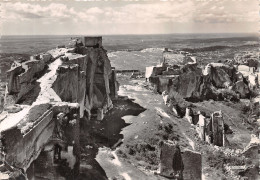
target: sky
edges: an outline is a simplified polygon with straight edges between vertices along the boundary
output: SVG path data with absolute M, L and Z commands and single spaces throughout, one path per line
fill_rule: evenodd
M 256 33 L 259 29 L 259 0 L 171 0 L 166 1 L 146 0 L 139 1 L 135 0 L 122 1 L 118 0 L 95 0 L 68 1 L 42 0 L 6 1 L 0 0 L 1 4 L 0 21 L 0 34 L 5 35 L 97 35 L 122 34 L 160 34 L 183 33 Z

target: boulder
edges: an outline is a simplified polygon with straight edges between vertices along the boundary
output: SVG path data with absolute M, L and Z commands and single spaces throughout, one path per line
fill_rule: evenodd
M 246 98 L 248 95 L 250 91 L 249 92 L 249 87 L 243 82 L 245 81 L 239 81 L 235 82 L 235 83 L 232 88 L 232 90 L 238 93 L 239 93 L 241 98 Z
M 201 92 L 200 94 L 201 86 L 202 82 L 203 84 L 203 78 L 201 74 L 199 73 L 193 72 L 190 72 L 182 74 L 176 78 L 172 80 L 173 84 L 170 89 L 169 92 L 170 97 L 171 95 L 171 91 L 175 91 L 179 93 L 183 98 L 195 98 L 200 99 L 201 97 Z
M 232 80 L 234 79 L 236 71 L 234 67 L 230 66 L 220 63 L 211 63 L 210 65 L 211 67 L 209 75 L 211 79 L 213 85 L 218 88 L 225 88 L 231 85 L 232 85 Z
M 171 81 L 169 83 L 168 93 L 170 97 L 176 92 L 180 95 L 185 99 L 191 101 L 198 101 L 208 99 L 218 99 L 218 93 L 213 85 L 212 85 L 210 76 L 205 76 L 202 74 L 202 70 L 193 64 L 187 68 L 183 68 L 183 73 L 178 76 L 172 77 Z
M 152 66 L 150 67 L 146 67 L 146 69 L 145 78 L 149 79 L 151 77 L 157 76 L 162 74 L 164 70 L 165 71 L 167 68 L 168 67 L 160 66 Z
M 182 160 L 184 165 L 183 178 L 185 180 L 201 180 L 202 178 L 202 158 L 201 153 L 186 149 L 183 153 L 182 151 Z
M 169 141 L 162 141 L 160 144 L 160 155 L 159 174 L 161 175 L 170 178 L 182 179 L 182 173 L 184 168 L 181 153 L 180 148 L 178 144 L 174 142 L 167 140 Z

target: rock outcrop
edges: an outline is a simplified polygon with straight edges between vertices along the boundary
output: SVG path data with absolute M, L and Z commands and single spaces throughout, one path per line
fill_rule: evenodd
M 37 84 L 36 80 L 43 74 L 45 69 L 46 70 L 48 66 L 47 64 L 52 60 L 52 56 L 49 54 L 45 53 L 37 56 L 32 56 L 29 61 L 24 62 L 20 63 L 16 62 L 13 63 L 11 69 L 7 71 L 7 77 L 9 80 L 7 88 L 8 88 L 8 94 L 12 96 L 13 102 L 17 103 L 21 98 L 34 88 Z
M 184 165 L 183 178 L 185 180 L 192 179 L 201 180 L 202 178 L 202 157 L 200 153 L 190 150 L 186 149 L 182 152 L 182 160 Z
M 236 70 L 234 67 L 230 66 L 220 63 L 212 63 L 206 66 L 210 66 L 209 73 L 210 79 L 213 85 L 217 88 L 226 88 L 232 85 L 233 82 L 235 77 Z
M 238 72 L 236 68 L 232 66 L 221 63 L 210 63 L 203 69 L 199 67 L 196 61 L 186 63 L 180 64 L 178 58 L 177 64 L 171 64 L 163 63 L 159 66 L 147 67 L 145 77 L 151 84 L 157 92 L 161 93 L 165 90 L 168 94 L 169 98 L 172 98 L 174 93 L 176 92 L 182 96 L 185 99 L 189 101 L 199 101 L 212 99 L 215 100 L 223 100 L 227 99 L 232 100 L 238 100 L 240 96 L 241 98 L 245 98 L 249 97 L 251 92 L 258 86 L 257 76 L 253 74 L 246 77 L 242 73 Z
M 76 51 L 80 54 L 66 53 L 65 55 L 62 66 L 59 67 L 57 71 L 57 78 L 52 87 L 53 87 L 54 91 L 59 95 L 62 101 L 75 102 L 79 102 L 81 109 L 81 118 L 86 110 L 89 119 L 92 113 L 96 114 L 98 109 L 98 108 L 102 108 L 106 113 L 112 106 L 112 99 L 118 96 L 117 95 L 118 85 L 116 81 L 116 75 L 114 71 L 111 67 L 110 62 L 106 54 L 106 52 L 102 47 L 96 48 L 91 47 L 87 48 L 82 46 L 77 48 Z
M 115 71 L 111 66 L 105 50 L 102 46 L 102 37 L 85 37 L 83 40 L 84 44 L 76 42 L 70 44 L 70 48 L 66 48 L 62 47 L 34 56 L 28 61 L 20 63 L 15 62 L 7 73 L 9 80 L 6 94 L 4 111 L 1 115 L 0 127 L 1 141 L 0 147 L 1 153 L 1 161 L 7 163 L 13 167 L 25 170 L 30 166 L 31 162 L 37 158 L 42 150 L 47 145 L 56 148 L 54 156 L 59 158 L 61 151 L 66 151 L 68 146 L 73 148 L 72 152 L 78 162 L 80 153 L 79 146 L 79 122 L 81 117 L 85 116 L 85 119 L 97 119 L 102 120 L 106 112 L 113 107 L 112 100 L 117 98 L 118 84 Z M 76 174 L 79 170 L 79 163 L 73 167 Z M 24 105 L 18 105 L 21 101 Z
M 175 142 L 167 140 L 168 141 L 162 141 L 160 144 L 160 156 L 159 175 L 160 175 L 168 178 L 181 180 L 184 179 L 193 179 L 200 180 L 202 177 L 202 161 L 201 154 L 197 152 L 187 149 L 181 150 L 178 144 Z
M 183 179 L 182 174 L 184 168 L 182 160 L 180 147 L 175 143 L 171 141 L 164 141 L 160 143 L 160 157 L 159 174 L 166 177 L 170 178 L 179 179 Z

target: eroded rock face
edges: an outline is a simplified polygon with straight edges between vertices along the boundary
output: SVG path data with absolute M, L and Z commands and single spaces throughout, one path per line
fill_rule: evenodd
M 218 99 L 218 95 L 213 85 L 212 84 L 209 76 L 203 76 L 201 69 L 197 68 L 193 69 L 194 67 L 192 69 L 188 68 L 185 72 L 180 75 L 172 80 L 171 86 L 169 88 L 169 95 L 171 98 L 175 91 L 176 92 L 181 95 L 184 99 L 193 100 Z
M 47 64 L 53 59 L 52 55 L 48 53 L 44 53 L 36 56 L 31 56 L 31 59 L 27 61 L 21 63 L 15 62 L 12 65 L 11 69 L 7 71 L 7 78 L 9 79 L 7 88 L 8 92 L 8 95 L 10 95 L 9 99 L 13 100 L 5 103 L 9 104 L 16 103 L 25 95 L 30 91 L 36 86 L 37 86 L 36 80 L 41 76 L 44 71 L 48 66 Z
M 227 65 L 220 63 L 211 63 L 206 66 L 204 70 L 198 67 L 197 63 L 191 63 L 177 68 L 180 74 L 176 74 L 177 71 L 172 71 L 172 75 L 170 72 L 168 67 L 165 68 L 169 70 L 160 72 L 158 75 L 157 70 L 161 67 L 148 67 L 146 73 L 146 77 L 158 93 L 162 93 L 164 91 L 168 92 L 169 97 L 167 98 L 171 99 L 176 92 L 182 96 L 185 99 L 189 101 L 197 101 L 213 99 L 214 100 L 222 100 L 226 99 L 233 100 L 238 100 L 240 96 L 242 98 L 247 98 L 250 94 L 257 86 L 258 84 L 256 75 L 250 75 L 245 78 L 243 74 L 237 71 L 235 67 Z
M 81 118 L 86 110 L 90 118 L 92 112 L 96 112 L 99 108 L 103 108 L 105 112 L 112 107 L 112 99 L 117 97 L 118 84 L 116 80 L 116 73 L 112 69 L 108 58 L 105 51 L 102 47 L 98 48 L 86 47 L 79 47 L 75 50 L 80 54 L 73 54 L 69 53 L 65 54 L 66 61 L 64 61 L 62 66 L 60 66 L 57 72 L 57 78 L 53 85 L 54 91 L 60 96 L 63 101 L 76 102 L 80 104 L 81 108 Z
M 35 106 L 29 110 L 27 116 L 20 122 L 18 126 L 14 126 L 1 132 L 2 150 L 6 155 L 5 159 L 9 164 L 20 168 L 27 169 L 30 164 L 37 156 L 40 152 L 42 147 L 48 140 L 52 134 L 54 126 L 54 121 L 52 121 L 53 114 L 52 110 L 48 104 L 44 104 L 39 107 Z
M 222 64 L 223 63 L 211 63 L 210 66 L 211 67 L 209 75 L 212 83 L 216 88 L 225 88 L 230 86 L 231 85 L 232 85 L 234 77 L 235 77 L 236 69 L 234 67 Z
M 46 144 L 52 147 L 58 147 L 57 153 L 66 150 L 67 146 L 73 147 L 72 153 L 76 158 L 76 164 L 73 166 L 75 175 L 79 172 L 79 157 L 80 153 L 79 144 L 79 118 L 86 114 L 90 117 L 91 113 L 102 112 L 99 119 L 102 119 L 107 110 L 113 107 L 111 99 L 116 98 L 119 85 L 116 80 L 116 73 L 112 69 L 108 58 L 106 52 L 101 45 L 99 37 L 97 41 L 91 37 L 91 42 L 87 43 L 87 47 L 77 44 L 77 46 L 69 49 L 64 47 L 51 50 L 46 53 L 31 57 L 31 60 L 21 63 L 15 63 L 8 73 L 10 79 L 8 85 L 7 92 L 8 98 L 11 103 L 5 101 L 8 105 L 5 109 L 4 114 L 0 114 L 0 130 L 1 134 L 0 153 L 5 154 L 0 160 L 4 160 L 12 166 L 26 170 L 30 166 L 31 162 L 37 158 Z M 27 102 L 31 98 L 30 102 L 25 106 L 13 105 L 22 99 Z M 33 92 L 36 87 L 38 87 L 37 93 Z

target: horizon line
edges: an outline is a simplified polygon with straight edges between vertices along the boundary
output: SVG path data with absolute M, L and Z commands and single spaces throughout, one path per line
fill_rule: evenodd
M 134 35 L 164 35 L 181 34 L 259 34 L 259 32 L 218 32 L 200 33 L 196 33 L 189 32 L 185 33 L 160 33 L 142 34 L 35 34 L 31 35 L 25 34 L 8 34 L 0 35 L 0 39 L 1 37 L 2 36 L 118 36 L 123 35 L 121 36 Z

